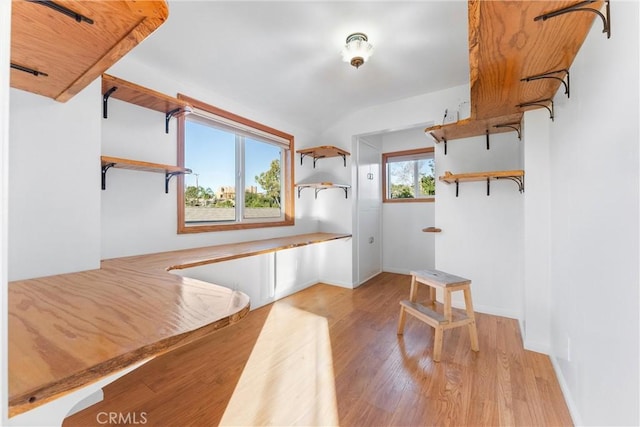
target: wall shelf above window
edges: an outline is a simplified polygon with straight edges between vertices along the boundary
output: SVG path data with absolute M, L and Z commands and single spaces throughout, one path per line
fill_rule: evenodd
M 456 197 L 458 197 L 459 187 L 459 182 L 487 181 L 487 195 L 490 195 L 490 180 L 500 180 L 505 179 L 513 181 L 517 183 L 520 193 L 524 192 L 524 170 L 510 170 L 508 171 L 502 171 L 480 172 L 456 174 L 446 171 L 444 175 L 439 177 L 439 180 L 448 184 L 456 183 Z
M 170 118 L 191 112 L 191 106 L 186 101 L 165 95 L 161 93 L 107 74 L 102 74 L 102 81 L 103 105 L 103 116 L 106 120 L 108 116 L 108 101 L 110 97 L 156 111 L 161 112 L 165 114 L 165 132 L 168 133 L 168 129 Z
M 191 169 L 176 166 L 161 164 L 147 162 L 135 160 L 120 158 L 105 156 L 101 156 L 102 174 L 102 190 L 106 190 L 106 172 L 111 168 L 117 168 L 165 174 L 165 193 L 168 193 L 168 187 L 170 179 L 174 176 L 188 174 L 192 173 Z
M 350 156 L 350 153 L 334 146 L 318 146 L 297 150 L 296 152 L 300 154 L 300 163 L 302 166 L 304 157 L 308 156 L 313 158 L 313 167 L 315 168 L 317 160 L 323 158 L 338 157 L 342 157 L 344 166 L 346 167 L 346 156 Z
M 316 200 L 319 192 L 326 189 L 336 188 L 340 188 L 344 190 L 345 194 L 345 198 L 348 198 L 348 190 L 350 187 L 350 185 L 344 184 L 335 184 L 331 182 L 321 182 L 317 183 L 304 183 L 296 184 L 298 191 L 298 198 L 300 198 L 301 191 L 306 188 L 311 188 L 315 189 L 315 196 Z

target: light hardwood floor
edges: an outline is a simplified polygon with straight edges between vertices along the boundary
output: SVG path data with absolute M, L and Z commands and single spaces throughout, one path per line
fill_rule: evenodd
M 523 349 L 517 320 L 481 314 L 476 315 L 480 349 L 479 353 L 471 352 L 467 327 L 445 331 L 441 363 L 432 362 L 433 329 L 409 316 L 403 337 L 396 334 L 400 300 L 409 297 L 410 276 L 383 273 L 355 290 L 350 290 L 319 284 L 275 303 L 253 311 L 241 322 L 157 358 L 105 388 L 105 400 L 69 418 L 64 423 L 65 427 L 99 425 L 112 413 L 118 414 L 121 426 L 126 419 L 150 426 L 194 426 L 271 424 L 276 425 L 411 426 L 441 425 L 497 425 L 558 426 L 572 423 L 549 358 Z

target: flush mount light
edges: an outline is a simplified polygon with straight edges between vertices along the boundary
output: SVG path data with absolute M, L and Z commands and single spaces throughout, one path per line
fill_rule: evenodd
M 368 41 L 367 35 L 363 33 L 353 33 L 346 38 L 346 44 L 342 51 L 343 60 L 350 63 L 354 67 L 358 68 L 367 61 L 373 52 L 373 46 Z

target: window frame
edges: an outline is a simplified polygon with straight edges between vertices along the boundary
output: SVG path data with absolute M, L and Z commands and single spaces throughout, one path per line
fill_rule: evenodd
M 283 156 L 284 160 L 282 165 L 283 173 L 283 185 L 284 193 L 281 199 L 284 203 L 283 210 L 283 220 L 268 219 L 264 221 L 245 221 L 242 217 L 233 221 L 218 224 L 210 223 L 199 225 L 186 225 L 185 220 L 185 179 L 184 175 L 177 175 L 177 234 L 185 234 L 237 230 L 295 225 L 294 173 L 294 155 L 295 151 L 294 136 L 203 102 L 182 94 L 178 94 L 178 99 L 184 100 L 193 107 L 224 118 L 245 126 L 288 140 L 289 148 L 283 148 L 284 152 Z M 185 141 L 186 117 L 183 115 L 178 117 L 177 128 L 178 137 L 177 150 L 177 165 L 185 168 Z M 240 201 L 244 200 L 243 194 Z
M 434 147 L 428 147 L 424 148 L 384 153 L 382 155 L 382 199 L 383 203 L 431 203 L 435 202 L 435 197 L 425 197 L 403 198 L 391 198 L 387 197 L 388 173 L 388 164 L 390 158 L 426 154 L 433 154 L 435 163 Z M 433 176 L 436 180 L 437 177 Z

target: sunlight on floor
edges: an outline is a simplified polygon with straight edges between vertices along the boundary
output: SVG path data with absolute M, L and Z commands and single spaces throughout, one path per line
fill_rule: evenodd
M 320 316 L 283 304 L 275 303 L 272 308 L 219 425 L 227 426 L 234 425 L 252 426 L 263 425 L 338 425 L 338 418 L 331 346 L 327 320 Z

